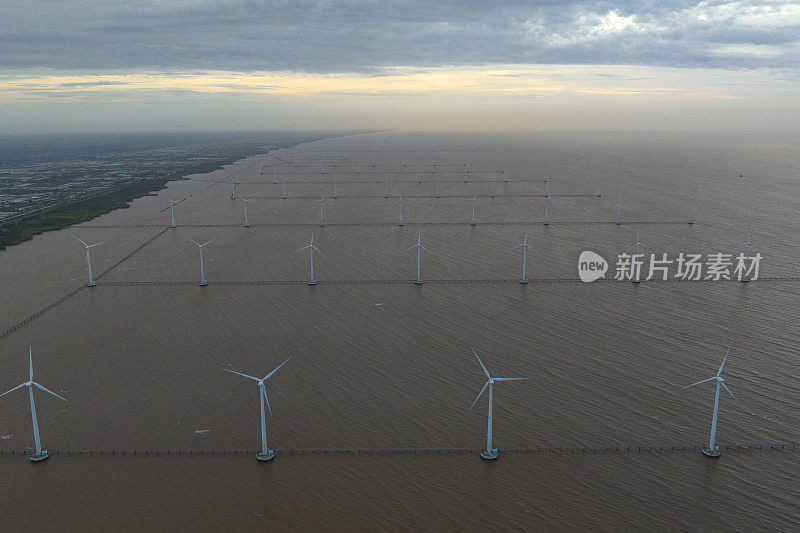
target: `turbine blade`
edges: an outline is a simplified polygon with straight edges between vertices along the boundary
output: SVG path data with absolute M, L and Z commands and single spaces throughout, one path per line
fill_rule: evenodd
M 88 247 L 88 245 L 83 241 L 76 236 L 75 235 L 71 235 L 80 242 L 86 247 Z
M 227 369 L 222 369 L 225 371 L 239 375 L 257 381 L 259 381 L 259 378 L 252 376 L 248 375 L 238 372 Z
M 191 242 L 198 246 L 198 247 L 202 247 L 199 243 L 193 240 L 189 239 L 190 241 Z
M 297 250 L 296 253 L 304 250 L 308 248 L 312 247 L 312 245 L 308 245 L 304 247 L 301 247 L 303 248 Z
M 517 245 L 512 248 L 511 250 L 515 250 L 524 246 L 528 246 L 524 243 Z
M 488 371 L 480 359 L 474 348 L 470 348 L 478 360 L 487 378 L 491 379 L 491 377 Z
M 506 381 L 525 380 L 529 380 L 530 378 L 525 377 L 523 378 L 494 378 L 494 381 Z
M 32 382 L 33 380 L 33 373 L 32 354 L 32 349 L 30 345 L 29 346 L 29 378 Z
M 682 390 L 692 387 L 696 385 L 716 379 L 716 376 L 710 378 L 708 378 L 694 383 L 686 386 L 681 389 Z
M 271 408 L 269 403 L 268 398 L 266 391 L 266 387 L 262 385 L 261 390 L 267 405 L 270 415 L 272 415 Z
M 431 251 L 422 245 L 420 244 L 419 246 L 425 251 L 429 253 L 433 253 Z
M 24 383 L 23 383 L 1 394 L 0 393 L 0 397 L 1 397 L 12 392 L 25 386 L 27 385 Z
M 404 250 L 401 253 L 412 250 L 413 249 L 417 247 L 418 245 L 416 244 Z
M 53 395 L 67 402 L 66 398 L 63 397 L 51 391 L 45 387 L 35 382 L 31 383 L 40 389 Z
M 104 241 L 103 241 L 87 246 L 87 248 L 91 248 L 97 246 L 101 244 L 103 244 Z
M 314 250 L 318 251 L 318 253 L 325 255 L 327 254 L 325 254 L 315 246 L 311 245 L 311 246 Z
M 272 371 L 265 376 L 264 379 L 265 380 L 272 376 L 274 374 L 284 365 L 292 358 L 290 357 L 289 357 L 282 363 Z
M 216 240 L 216 237 L 202 244 L 201 246 L 205 246 L 205 245 L 209 244 L 215 240 Z
M 719 382 L 722 384 L 722 385 L 732 397 L 738 401 L 738 400 L 732 392 L 725 383 L 724 381 Z
M 469 410 L 471 411 L 474 406 L 485 390 L 488 385 L 489 385 L 489 381 L 487 381 L 481 390 L 479 394 L 476 398 Z
M 722 371 L 728 355 L 732 347 L 732 345 L 730 345 L 723 359 L 723 361 L 719 368 L 718 373 L 717 371 L 717 376 L 721 376 L 720 375 Z

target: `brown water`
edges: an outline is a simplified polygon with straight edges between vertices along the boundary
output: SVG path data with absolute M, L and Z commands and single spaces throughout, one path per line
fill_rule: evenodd
M 738 253 L 749 227 L 754 248 L 764 256 L 760 276 L 798 276 L 797 139 L 655 135 L 428 135 L 399 133 L 329 139 L 269 154 L 284 161 L 290 199 L 283 200 L 270 170 L 260 176 L 261 156 L 241 162 L 239 195 L 258 197 L 247 206 L 252 227 L 242 228 L 242 201 L 230 199 L 231 184 L 207 182 L 231 175 L 231 168 L 170 185 L 167 191 L 69 230 L 48 233 L 0 253 L 0 331 L 80 285 L 86 276 L 83 248 L 68 233 L 104 244 L 92 250 L 95 272 L 104 270 L 161 231 L 161 227 L 99 227 L 170 223 L 166 197 L 189 198 L 176 207 L 177 229 L 169 230 L 101 278 L 100 286 L 79 293 L 0 340 L 0 387 L 3 391 L 25 380 L 27 344 L 32 344 L 37 381 L 69 398 L 68 403 L 36 393 L 43 444 L 51 449 L 170 448 L 257 448 L 260 444 L 256 385 L 221 369 L 261 375 L 293 356 L 267 384 L 274 415 L 268 421 L 269 444 L 275 448 L 482 446 L 485 440 L 486 399 L 467 411 L 484 380 L 469 347 L 475 347 L 494 375 L 531 376 L 531 382 L 500 383 L 495 392 L 495 446 L 655 444 L 698 444 L 708 439 L 714 386 L 680 387 L 714 374 L 728 343 L 734 346 L 723 376 L 740 401 L 721 395 L 718 443 L 799 441 L 797 282 L 611 283 L 432 283 L 437 279 L 512 279 L 520 275 L 521 253 L 508 251 L 528 233 L 530 278 L 576 278 L 577 256 L 587 248 L 611 259 L 640 236 L 650 252 Z M 0 456 L 0 529 L 236 530 L 244 528 L 327 529 L 797 529 L 798 451 L 727 451 L 717 460 L 687 452 L 507 453 L 487 464 L 475 454 L 278 455 L 265 465 L 250 456 L 76 457 L 57 455 L 35 466 L 21 456 Z M 20 391 L 0 399 L 0 449 L 33 447 L 28 398 Z M 216 281 L 306 280 L 309 256 L 296 252 L 312 234 L 324 255 L 315 255 L 316 288 L 301 284 L 214 285 Z M 695 224 L 574 224 L 578 221 L 614 221 L 616 195 L 624 196 L 624 221 L 685 222 L 690 190 L 696 189 Z M 198 281 L 198 251 L 188 240 L 218 239 L 204 249 L 208 286 L 103 284 L 133 281 Z M 424 286 L 415 286 L 416 254 L 400 252 L 415 242 L 419 231 L 430 254 L 423 255 Z M 469 159 L 469 180 L 485 179 L 505 167 L 511 183 L 496 183 L 497 198 L 489 198 L 489 183 L 463 183 L 465 159 Z M 551 226 L 543 226 L 544 198 L 523 195 L 543 192 L 544 166 L 551 177 Z M 444 181 L 438 200 L 424 168 L 435 162 Z M 375 161 L 390 177 L 391 200 L 383 199 L 384 183 L 375 184 Z M 325 284 L 332 280 L 410 280 L 405 283 Z M 326 227 L 320 229 L 317 197 L 327 192 Z M 399 192 L 406 198 L 406 227 L 397 227 Z M 335 157 L 339 199 L 331 199 L 332 185 L 307 182 L 331 180 Z M 478 226 L 468 225 L 475 192 Z M 602 175 L 603 198 L 592 196 Z M 424 183 L 415 183 L 418 163 Z

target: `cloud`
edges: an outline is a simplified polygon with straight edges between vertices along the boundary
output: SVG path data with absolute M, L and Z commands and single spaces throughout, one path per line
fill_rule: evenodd
M 6 0 L 3 7 L 5 22 L 0 30 L 0 69 L 52 68 L 77 70 L 128 69 L 188 69 L 242 71 L 354 72 L 367 74 L 396 65 L 423 67 L 504 64 L 610 64 L 726 68 L 798 68 L 800 61 L 800 5 L 793 1 L 775 0 L 642 2 L 638 0 L 615 2 L 577 0 L 558 2 L 516 3 L 473 1 L 450 2 L 412 1 L 277 1 L 145 0 L 130 3 L 83 0 L 33 3 L 26 0 Z

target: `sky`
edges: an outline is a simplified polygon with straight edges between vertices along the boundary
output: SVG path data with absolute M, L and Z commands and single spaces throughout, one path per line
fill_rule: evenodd
M 797 131 L 800 115 L 800 1 L 777 0 L 698 2 L 665 0 L 504 2 L 500 1 L 305 1 L 185 0 L 124 2 L 109 0 L 4 0 L 0 15 L 0 134 L 120 131 L 419 129 L 424 130 L 682 130 Z

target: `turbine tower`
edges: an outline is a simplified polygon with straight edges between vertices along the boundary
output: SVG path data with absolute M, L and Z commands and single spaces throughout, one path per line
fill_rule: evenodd
M 688 223 L 688 224 L 693 225 L 694 223 L 694 193 L 693 191 L 690 195 L 690 200 L 689 204 L 690 212 Z
M 751 279 L 749 273 L 751 266 L 751 262 L 750 252 L 752 244 L 750 240 L 750 231 L 748 228 L 747 236 L 747 240 L 743 247 L 745 249 L 746 257 L 746 264 L 744 276 L 742 278 L 741 282 L 749 282 Z M 87 252 L 88 255 L 88 249 Z
M 0 395 L 1 397 L 23 387 L 27 387 L 29 393 L 32 421 L 35 444 L 35 453 L 29 457 L 32 462 L 37 462 L 47 459 L 49 455 L 48 450 L 42 449 L 34 400 L 33 387 L 36 387 L 67 402 L 67 400 L 61 396 L 51 391 L 33 380 L 32 350 L 29 345 L 29 380 L 7 391 Z
M 490 196 L 491 198 L 495 198 L 495 178 L 493 174 L 491 184 L 491 192 Z
M 549 199 L 550 199 L 549 195 L 545 195 L 545 218 L 544 225 L 550 225 L 549 214 Z
M 470 408 L 470 412 L 488 386 L 489 390 L 489 400 L 486 447 L 480 454 L 483 459 L 490 460 L 496 459 L 498 455 L 497 449 L 493 447 L 492 440 L 492 423 L 493 401 L 493 386 L 495 382 L 526 380 L 530 378 L 493 378 L 489 373 L 473 348 L 471 348 L 476 357 L 488 380 L 483 387 Z
M 389 189 L 388 178 L 388 174 L 386 174 L 385 177 L 385 189 L 384 198 L 388 199 L 389 197 Z
M 326 225 L 324 219 L 324 210 L 325 206 L 324 202 L 325 198 L 324 194 L 323 197 L 319 200 L 316 201 L 319 203 L 320 209 L 320 227 L 324 227 Z
M 260 379 L 256 377 L 227 369 L 223 370 L 257 381 L 259 388 L 260 406 L 261 418 L 260 416 L 261 426 L 261 433 L 262 447 L 261 452 L 257 453 L 256 457 L 258 461 L 270 461 L 274 456 L 274 451 L 267 447 L 266 424 L 265 402 L 271 416 L 272 415 L 266 391 L 265 382 L 292 358 L 290 357 L 269 373 L 265 377 Z
M 282 178 L 283 190 L 282 199 L 287 199 L 286 188 L 286 178 Z
M 597 180 L 597 198 L 602 197 L 601 190 L 601 177 L 598 177 Z
M 435 192 L 435 198 L 440 198 L 440 180 L 439 176 L 434 178 L 435 184 L 435 188 L 434 186 Z
M 336 175 L 334 172 L 333 177 L 333 197 L 334 199 L 338 199 L 337 188 Z
M 715 376 L 705 379 L 684 387 L 680 390 L 686 389 L 705 382 L 716 381 L 716 388 L 711 430 L 709 443 L 708 447 L 703 446 L 702 451 L 704 455 L 711 457 L 720 457 L 719 446 L 715 446 L 715 436 L 717 423 L 720 386 L 724 387 L 727 392 L 735 399 L 736 398 L 726 384 L 721 376 L 722 371 L 728 355 L 731 350 L 732 346 L 729 346 L 717 373 Z
M 637 231 L 636 237 L 636 241 L 633 246 L 635 253 L 633 260 L 635 270 L 634 275 L 631 280 L 634 283 L 640 283 L 640 273 L 641 265 L 634 260 L 637 256 L 641 255 L 640 250 L 641 246 L 647 247 L 647 245 L 640 242 L 639 237 L 639 232 Z
M 244 227 L 250 227 L 249 221 L 248 220 L 248 216 L 247 205 L 248 201 L 252 200 L 252 198 L 248 198 L 242 197 L 240 198 L 243 200 L 244 210 Z
M 217 238 L 214 238 L 202 244 L 199 243 L 190 239 L 190 242 L 194 243 L 199 249 L 200 253 L 200 277 L 201 279 L 199 283 L 200 286 L 207 286 L 208 284 L 204 276 L 204 268 L 203 253 L 202 248 L 213 241 Z
M 400 206 L 400 220 L 398 224 L 398 226 L 404 226 L 405 224 L 403 216 L 403 209 L 405 202 L 402 198 L 402 194 L 400 194 L 400 198 L 399 199 L 395 204 Z
M 88 287 L 92 287 L 96 286 L 96 282 L 93 278 L 91 265 L 90 254 L 90 249 L 103 243 L 102 242 L 94 243 L 96 244 L 89 245 L 74 235 L 72 236 L 85 246 L 87 265 L 88 269 L 89 281 L 87 284 Z
M 526 258 L 527 250 L 532 248 L 527 244 L 527 232 L 526 234 L 523 243 L 513 247 L 512 250 L 523 248 L 522 276 L 520 280 L 520 284 L 527 284 L 529 280 L 526 276 Z
M 475 217 L 475 202 L 477 197 L 477 193 L 476 193 L 471 200 L 472 202 L 472 220 L 471 225 L 476 227 L 477 223 Z
M 308 281 L 308 285 L 316 285 L 317 281 L 314 276 L 313 250 L 323 253 L 314 245 L 314 235 L 312 232 L 311 240 L 310 244 L 296 251 L 299 252 L 309 248 L 310 254 L 310 280 Z
M 171 221 L 171 227 L 174 228 L 176 227 L 174 213 L 174 207 L 178 202 L 173 200 L 169 197 L 168 196 L 169 203 L 170 201 Z
M 618 197 L 617 200 L 617 216 L 615 224 L 619 225 L 623 224 L 622 223 L 622 197 Z
M 415 284 L 420 285 L 424 283 L 421 277 L 421 254 L 422 250 L 429 252 L 431 252 L 421 244 L 421 232 L 418 235 L 418 242 L 414 245 L 403 251 L 405 252 L 409 251 L 415 248 L 417 249 L 417 278 L 414 282 Z

